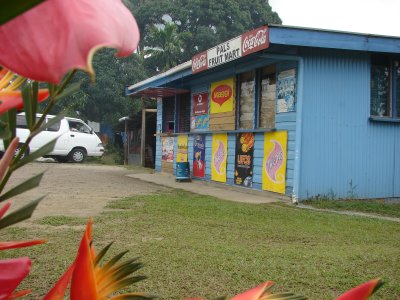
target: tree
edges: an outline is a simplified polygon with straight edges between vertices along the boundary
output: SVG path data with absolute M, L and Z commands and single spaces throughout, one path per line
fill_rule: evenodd
M 181 33 L 190 32 L 190 37 L 185 40 L 182 54 L 180 58 L 180 62 L 190 59 L 194 54 L 207 49 L 217 44 L 239 35 L 244 32 L 263 25 L 269 23 L 281 24 L 281 20 L 277 13 L 273 12 L 267 0 L 256 0 L 252 1 L 244 0 L 147 0 L 137 7 L 134 13 L 143 36 L 147 36 L 152 29 L 154 25 L 162 24 L 167 15 L 177 27 L 177 31 Z M 148 46 L 146 38 L 142 42 L 142 46 Z
M 162 26 L 153 25 L 150 29 L 148 34 L 145 38 L 145 42 L 147 46 L 144 51 L 145 55 L 148 56 L 147 60 L 151 69 L 158 71 L 165 71 L 177 65 L 180 61 L 184 46 L 185 41 L 191 37 L 191 33 L 187 32 L 179 33 L 177 25 L 169 22 L 165 22 Z
M 94 68 L 97 74 L 94 83 L 89 79 L 85 73 L 79 72 L 76 77 L 76 81 L 82 81 L 81 92 L 67 98 L 58 104 L 54 112 L 56 112 L 67 106 L 69 116 L 78 116 L 81 118 L 109 124 L 116 124 L 119 118 L 126 116 L 130 116 L 141 109 L 141 102 L 135 101 L 131 98 L 124 95 L 125 86 L 133 84 L 146 78 L 146 73 L 143 67 L 143 62 L 141 57 L 136 54 L 124 59 L 116 58 L 111 49 L 103 49 L 96 53 L 93 62 Z

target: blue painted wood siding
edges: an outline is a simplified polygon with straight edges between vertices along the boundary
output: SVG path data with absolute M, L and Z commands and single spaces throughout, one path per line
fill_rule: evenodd
M 301 199 L 319 195 L 327 195 L 339 198 L 353 197 L 362 198 L 373 198 L 400 197 L 400 124 L 372 122 L 369 120 L 370 108 L 370 59 L 368 53 L 356 52 L 342 52 L 331 50 L 308 49 L 304 51 L 304 86 L 301 161 L 300 192 Z

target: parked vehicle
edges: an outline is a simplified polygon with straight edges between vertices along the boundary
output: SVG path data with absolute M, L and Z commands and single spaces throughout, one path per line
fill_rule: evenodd
M 35 151 L 57 137 L 57 141 L 52 152 L 45 156 L 53 158 L 59 162 L 65 162 L 70 161 L 76 163 L 82 163 L 88 156 L 101 157 L 104 153 L 104 147 L 99 138 L 89 126 L 80 119 L 65 117 L 44 131 L 35 136 L 30 143 L 27 152 L 29 153 Z M 27 126 L 24 113 L 17 115 L 17 127 L 16 134 L 20 140 L 20 147 L 15 151 L 20 151 L 20 148 L 29 136 L 30 132 Z M 46 122 L 55 117 L 51 115 L 46 115 Z M 1 139 L 0 150 L 4 152 L 4 146 Z M 38 119 L 42 116 L 38 113 L 37 118 Z

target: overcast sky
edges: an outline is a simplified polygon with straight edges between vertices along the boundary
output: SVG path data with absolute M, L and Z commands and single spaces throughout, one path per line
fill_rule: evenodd
M 273 10 L 278 13 L 283 22 L 283 25 L 288 25 L 345 31 L 395 36 L 400 37 L 400 0 L 268 0 Z

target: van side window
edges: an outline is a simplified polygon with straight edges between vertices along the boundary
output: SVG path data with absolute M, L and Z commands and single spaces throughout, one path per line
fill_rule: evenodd
M 17 128 L 23 128 L 27 129 L 28 127 L 26 121 L 26 119 L 24 115 L 17 115 L 16 118 Z
M 60 127 L 60 121 L 47 128 L 47 132 L 48 131 L 56 132 L 59 131 Z
M 81 122 L 68 120 L 69 124 L 70 131 L 77 132 L 87 133 L 90 134 L 90 128 Z

